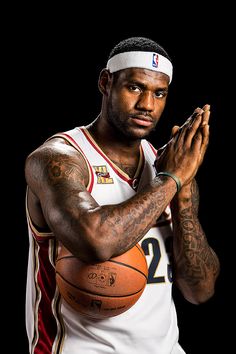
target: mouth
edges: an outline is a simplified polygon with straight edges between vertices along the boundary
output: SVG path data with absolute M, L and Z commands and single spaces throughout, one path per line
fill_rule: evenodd
M 134 123 L 140 126 L 148 127 L 152 125 L 153 125 L 153 121 L 151 117 L 150 116 L 142 115 L 131 115 L 130 117 Z

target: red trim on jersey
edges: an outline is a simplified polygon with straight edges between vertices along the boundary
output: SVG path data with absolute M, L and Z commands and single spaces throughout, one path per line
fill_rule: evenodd
M 117 175 L 125 181 L 129 183 L 129 179 L 119 172 L 111 162 L 108 158 L 94 143 L 82 128 L 81 130 L 82 132 L 85 136 L 89 142 L 98 153 L 103 157 L 116 173 Z
M 156 158 L 157 155 L 157 151 L 149 141 L 148 143 L 151 148 L 151 149 L 153 152 Z
M 66 136 L 67 139 L 72 141 L 78 148 L 82 154 L 84 158 L 85 158 L 90 170 L 91 179 L 91 183 L 89 185 L 88 192 L 92 193 L 91 192 L 94 184 L 94 177 L 93 170 L 85 154 L 81 148 L 75 140 L 69 135 L 65 133 L 62 133 L 62 135 Z
M 55 294 L 56 285 L 55 274 L 55 270 L 49 259 L 49 242 L 50 242 L 47 238 L 44 242 L 39 243 L 39 251 L 35 253 L 38 258 L 38 268 L 36 290 L 37 294 L 36 299 L 40 296 L 40 300 L 38 308 L 36 323 L 38 326 L 38 338 L 36 346 L 35 344 L 34 354 L 52 354 L 52 348 L 57 332 L 57 323 L 52 311 L 52 302 L 54 298 Z
M 122 174 L 102 151 L 99 147 L 94 144 L 94 143 L 87 134 L 85 130 L 84 129 L 80 129 L 81 131 L 89 142 L 93 147 L 107 162 L 118 176 L 126 182 L 133 188 L 133 183 L 136 178 L 128 178 Z M 143 161 L 142 166 L 140 170 L 140 176 L 141 174 L 143 169 L 145 156 L 144 155 L 143 150 L 141 145 L 141 147 L 143 155 Z
M 33 226 L 32 223 L 31 219 L 29 219 L 29 224 L 31 231 L 31 232 L 33 236 L 39 243 L 43 241 L 50 240 L 48 239 L 53 239 L 54 237 L 54 235 L 52 233 L 48 232 L 38 232 L 36 228 L 36 227 Z

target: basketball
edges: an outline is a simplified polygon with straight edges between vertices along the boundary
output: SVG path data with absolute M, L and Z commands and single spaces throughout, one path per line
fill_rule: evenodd
M 101 319 L 118 315 L 130 309 L 137 301 L 143 292 L 147 282 L 148 270 L 145 254 L 138 243 L 135 246 L 123 254 L 103 262 L 90 264 L 83 262 L 72 254 L 64 247 L 62 246 L 56 261 L 56 280 L 59 291 L 64 300 L 74 309 L 83 315 L 94 318 Z

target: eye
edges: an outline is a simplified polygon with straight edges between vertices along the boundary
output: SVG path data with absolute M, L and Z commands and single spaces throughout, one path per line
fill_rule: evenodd
M 166 91 L 159 91 L 155 92 L 155 97 L 158 98 L 162 98 L 166 97 L 167 93 Z
M 130 91 L 140 93 L 141 92 L 141 88 L 136 85 L 130 85 L 129 88 Z

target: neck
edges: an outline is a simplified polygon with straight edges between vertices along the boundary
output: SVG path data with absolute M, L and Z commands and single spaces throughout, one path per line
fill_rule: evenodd
M 136 152 L 139 152 L 139 149 L 141 141 L 140 139 L 132 140 L 126 137 L 120 133 L 105 120 L 99 115 L 93 122 L 86 127 L 87 129 L 101 148 L 105 151 L 110 151 L 111 148 L 114 153 L 123 154 L 128 154 Z

